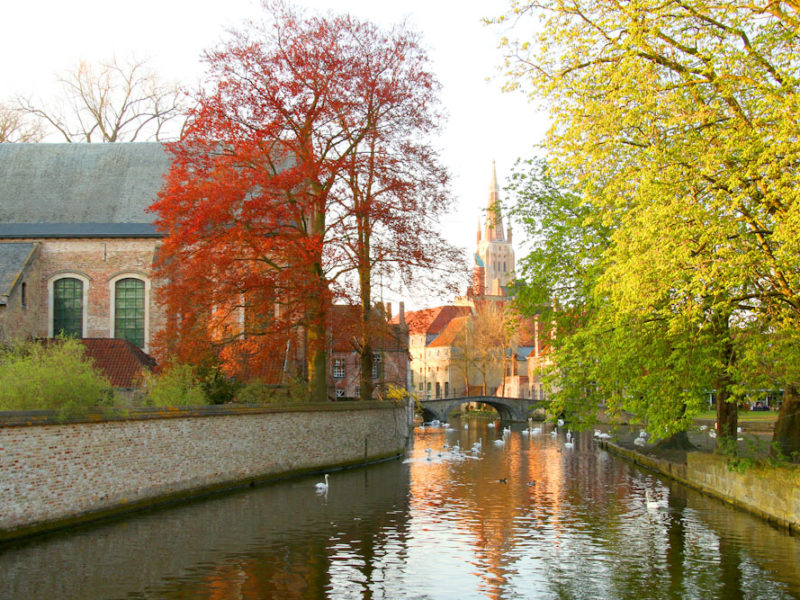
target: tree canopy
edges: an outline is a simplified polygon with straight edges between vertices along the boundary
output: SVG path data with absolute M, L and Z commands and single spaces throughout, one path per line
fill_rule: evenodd
M 171 147 L 175 159 L 164 191 L 154 207 L 160 227 L 169 234 L 162 253 L 168 311 L 178 316 L 166 337 L 177 350 L 189 353 L 221 348 L 222 359 L 234 373 L 236 365 L 267 360 L 295 346 L 303 359 L 312 399 L 326 398 L 326 336 L 332 300 L 359 295 L 363 311 L 362 377 L 369 378 L 372 357 L 367 329 L 371 300 L 371 276 L 376 267 L 410 277 L 413 267 L 443 268 L 455 254 L 435 229 L 438 216 L 450 206 L 446 174 L 430 141 L 441 123 L 437 105 L 438 85 L 416 34 L 403 25 L 387 30 L 349 16 L 304 16 L 286 3 L 265 3 L 268 20 L 238 29 L 225 44 L 207 53 L 208 75 L 204 89 L 198 92 L 183 137 Z
M 538 33 L 506 41 L 508 87 L 523 89 L 549 109 L 554 121 L 546 145 L 555 173 L 568 178 L 579 198 L 582 225 L 608 227 L 608 246 L 594 263 L 600 275 L 591 280 L 590 308 L 576 307 L 575 320 L 592 315 L 592 325 L 572 341 L 585 344 L 582 365 L 592 364 L 594 385 L 620 389 L 627 408 L 637 407 L 666 430 L 683 427 L 701 391 L 719 390 L 722 433 L 735 435 L 735 417 L 725 413 L 726 397 L 734 402 L 744 376 L 737 360 L 759 336 L 745 335 L 754 328 L 765 334 L 799 335 L 798 189 L 793 177 L 798 164 L 798 14 L 796 5 L 784 2 L 615 2 L 549 1 L 512 3 L 508 13 L 495 21 L 539 17 Z M 786 386 L 786 399 L 779 419 L 799 418 L 792 384 Z M 786 372 L 796 355 L 773 356 L 772 372 Z M 800 449 L 781 439 L 787 452 Z M 656 401 L 672 398 L 661 410 Z

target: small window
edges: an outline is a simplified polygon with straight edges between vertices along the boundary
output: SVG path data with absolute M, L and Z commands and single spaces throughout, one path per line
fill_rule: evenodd
M 372 372 L 372 378 L 375 379 L 379 378 L 381 375 L 381 371 L 382 355 L 378 353 L 373 353 Z
M 27 286 L 26 282 L 22 282 L 21 287 L 21 305 L 23 308 L 27 307 L 27 289 L 26 291 Z
M 344 359 L 333 359 L 333 377 L 338 379 L 345 378 L 345 363 Z
M 344 398 L 345 396 L 345 390 L 343 389 L 336 389 L 335 394 L 336 392 L 336 398 Z

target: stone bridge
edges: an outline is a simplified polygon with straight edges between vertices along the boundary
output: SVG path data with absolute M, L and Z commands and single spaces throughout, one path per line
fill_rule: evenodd
M 468 397 L 454 397 L 430 399 L 423 399 L 419 401 L 423 412 L 423 420 L 427 422 L 433 420 L 446 421 L 448 415 L 453 409 L 462 404 L 474 402 L 487 404 L 496 409 L 503 421 L 526 421 L 530 413 L 537 408 L 546 408 L 550 401 L 545 400 L 537 400 L 529 398 L 517 398 L 490 396 L 470 396 Z

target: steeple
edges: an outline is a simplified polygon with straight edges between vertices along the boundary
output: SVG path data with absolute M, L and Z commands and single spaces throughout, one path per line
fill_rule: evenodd
M 486 229 L 484 239 L 488 241 L 504 241 L 504 236 L 502 220 L 498 204 L 499 189 L 497 182 L 495 162 L 493 159 L 492 164 L 491 180 L 489 186 L 489 196 L 487 208 Z

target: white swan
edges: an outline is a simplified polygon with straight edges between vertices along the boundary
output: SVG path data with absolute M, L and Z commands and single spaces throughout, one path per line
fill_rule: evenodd
M 328 490 L 329 484 L 329 475 L 326 473 L 324 476 L 324 482 L 317 482 L 315 486 L 318 493 L 319 492 L 325 492 Z
M 647 509 L 652 510 L 657 510 L 660 506 L 658 501 L 654 499 L 649 489 L 645 491 L 646 499 L 646 505 Z

